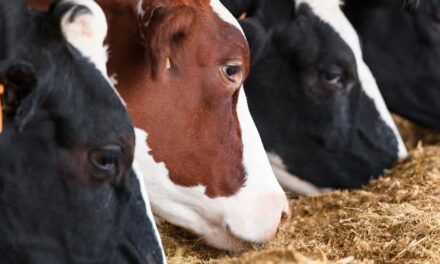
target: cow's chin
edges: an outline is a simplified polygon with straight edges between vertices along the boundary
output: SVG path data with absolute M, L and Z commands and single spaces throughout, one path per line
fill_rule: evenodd
M 214 230 L 207 235 L 203 235 L 203 239 L 207 245 L 220 249 L 230 251 L 235 253 L 243 251 L 250 247 L 251 243 L 241 239 L 236 236 L 232 233 L 226 228 L 219 229 Z
M 164 220 L 172 224 L 180 227 L 187 230 L 191 233 L 200 238 L 206 245 L 222 250 L 231 251 L 229 252 L 237 253 L 245 250 L 250 247 L 253 243 L 241 238 L 237 235 L 233 234 L 230 229 L 226 226 L 216 225 L 220 223 L 216 223 L 214 226 L 212 222 L 207 222 L 204 217 L 201 216 L 191 215 L 196 217 L 194 219 L 182 218 L 170 218 L 169 213 L 164 213 L 164 215 L 158 217 L 161 219 L 168 219 Z M 188 225 L 181 224 L 186 222 Z
M 207 244 L 216 248 L 236 252 L 242 251 L 250 245 L 254 243 L 264 243 L 274 238 L 277 232 L 280 220 L 282 208 L 288 205 L 281 198 L 265 196 L 260 199 L 251 199 L 253 203 L 236 198 L 242 196 L 238 195 L 233 198 L 224 198 L 210 199 L 203 193 L 205 188 L 201 187 L 195 187 L 189 188 L 173 186 L 182 195 L 179 197 L 174 197 L 168 192 L 157 191 L 151 194 L 150 199 L 154 211 L 156 215 L 170 223 L 188 230 L 199 237 Z

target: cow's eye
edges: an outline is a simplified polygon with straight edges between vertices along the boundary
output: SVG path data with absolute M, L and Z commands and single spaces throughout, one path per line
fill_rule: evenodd
M 89 158 L 91 163 L 96 170 L 108 176 L 111 176 L 118 173 L 119 168 L 118 168 L 122 160 L 123 154 L 122 148 L 117 145 L 108 145 L 101 148 L 97 149 L 91 151 Z
M 331 87 L 339 88 L 341 89 L 345 87 L 345 80 L 346 78 L 344 70 L 340 68 L 334 68 L 322 72 L 321 77 L 326 84 L 333 86 Z
M 230 63 L 232 64 L 227 64 L 223 66 L 222 67 L 222 73 L 225 78 L 230 82 L 234 83 L 235 84 L 241 84 L 243 80 L 243 67 L 241 63 Z

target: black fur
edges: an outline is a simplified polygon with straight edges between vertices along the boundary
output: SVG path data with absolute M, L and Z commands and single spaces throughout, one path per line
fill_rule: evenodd
M 369 1 L 347 0 L 344 11 L 360 35 L 363 46 L 365 59 L 377 79 L 379 86 L 389 108 L 395 112 L 428 127 L 440 130 L 440 17 L 440 0 L 381 0 Z
M 254 8 L 255 8 L 258 1 L 259 0 L 239 0 L 241 1 L 233 0 L 221 0 L 222 4 L 227 7 L 230 12 L 236 17 L 238 17 L 244 13 L 246 13 L 251 16 L 253 15 Z
M 139 183 L 132 167 L 135 140 L 133 126 L 123 105 L 108 83 L 97 69 L 75 49 L 63 39 L 59 26 L 59 10 L 62 6 L 53 7 L 49 13 L 36 13 L 25 7 L 20 0 L 6 0 L 0 2 L 0 82 L 6 85 L 4 116 L 5 130 L 0 136 L 0 263 L 15 263 L 163 263 L 160 245 L 154 233 L 152 222 L 147 218 L 145 204 L 141 196 Z M 119 145 L 123 150 L 116 174 L 103 177 L 91 163 L 89 153 L 110 144 Z
M 397 140 L 391 129 L 382 120 L 372 101 L 364 92 L 358 78 L 356 61 L 350 48 L 330 26 L 319 19 L 307 5 L 301 5 L 296 10 L 293 1 L 278 1 L 260 0 L 261 9 L 253 11 L 255 15 L 241 22 L 251 48 L 251 72 L 245 83 L 245 87 L 251 112 L 261 135 L 267 151 L 279 155 L 291 173 L 320 187 L 343 188 L 355 188 L 367 183 L 371 177 L 376 177 L 386 168 L 390 167 L 397 158 Z M 327 80 L 334 72 L 343 75 L 342 82 L 335 86 Z

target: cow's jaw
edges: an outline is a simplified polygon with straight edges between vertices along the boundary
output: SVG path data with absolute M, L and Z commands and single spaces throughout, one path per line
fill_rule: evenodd
M 168 171 L 164 163 L 157 163 L 151 155 L 149 155 L 150 150 L 145 143 L 147 139 L 146 133 L 137 130 L 136 158 L 140 168 L 144 174 L 146 186 L 148 191 L 153 211 L 158 216 L 173 224 L 187 229 L 203 238 L 206 243 L 217 248 L 238 251 L 243 249 L 247 242 L 264 242 L 272 238 L 276 233 L 283 212 L 288 214 L 288 204 L 284 193 L 270 170 L 267 174 L 260 174 L 260 178 L 251 175 L 247 179 L 245 186 L 236 194 L 230 197 L 210 198 L 206 195 L 204 186 L 190 187 L 184 187 L 176 184 L 170 179 Z M 254 160 L 268 165 L 267 157 L 262 156 L 266 159 Z
M 321 188 L 310 183 L 289 172 L 280 156 L 274 153 L 268 153 L 268 157 L 272 168 L 276 177 L 281 185 L 286 189 L 297 194 L 304 195 L 317 195 L 321 194 L 326 193 L 333 190 L 326 188 Z

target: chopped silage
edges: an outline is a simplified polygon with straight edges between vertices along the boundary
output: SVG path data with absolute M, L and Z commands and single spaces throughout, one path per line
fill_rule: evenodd
M 307 197 L 292 197 L 290 201 L 292 216 L 289 223 L 282 229 L 274 240 L 265 245 L 253 245 L 248 251 L 238 254 L 232 254 L 207 247 L 198 239 L 185 231 L 167 224 L 161 224 L 160 227 L 169 263 L 283 263 L 302 264 L 341 263 L 440 263 L 440 146 L 422 147 L 420 146 L 411 152 L 408 159 L 396 165 L 392 170 L 386 171 L 382 177 L 360 190 L 348 191 L 338 191 L 319 196 Z

